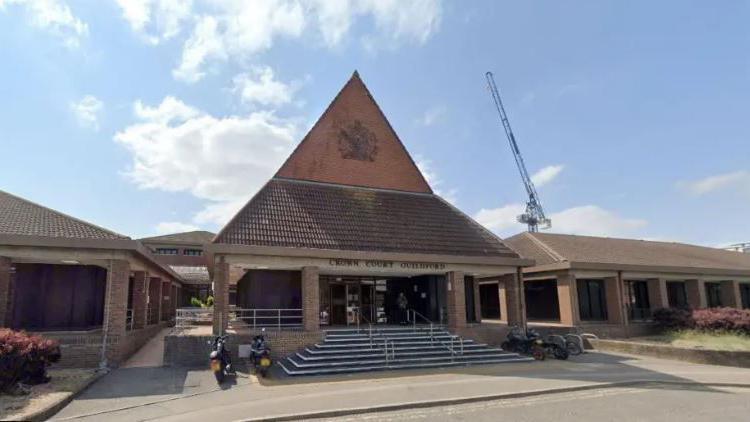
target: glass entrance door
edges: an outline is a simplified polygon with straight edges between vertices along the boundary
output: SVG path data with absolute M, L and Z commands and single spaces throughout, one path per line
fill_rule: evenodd
M 347 316 L 346 321 L 347 325 L 356 325 L 359 317 L 360 307 L 360 287 L 359 283 L 346 283 L 346 308 Z

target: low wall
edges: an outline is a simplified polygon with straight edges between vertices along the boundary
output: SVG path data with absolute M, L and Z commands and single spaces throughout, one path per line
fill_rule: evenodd
M 175 332 L 169 334 L 165 337 L 164 360 L 165 365 L 172 366 L 185 366 L 190 367 L 206 365 L 211 346 L 207 343 L 216 337 L 208 334 L 202 335 Z M 322 331 L 309 332 L 305 331 L 266 331 L 265 336 L 271 350 L 271 355 L 274 360 L 280 359 L 305 347 L 321 341 L 324 335 Z M 238 345 L 243 344 L 250 344 L 254 336 L 260 333 L 260 331 L 244 331 L 236 334 L 229 333 L 227 347 L 233 357 L 238 357 Z
M 631 323 L 626 326 L 621 324 L 591 323 L 581 323 L 582 332 L 594 334 L 601 338 L 609 339 L 612 338 L 623 338 L 647 336 L 657 334 L 659 331 L 658 327 L 652 323 Z
M 600 340 L 591 340 L 592 345 L 598 350 L 650 356 L 660 358 L 685 361 L 695 363 L 742 367 L 746 367 L 750 368 L 750 352 L 712 350 L 708 350 L 674 347 L 674 346 L 652 343 L 611 340 Z

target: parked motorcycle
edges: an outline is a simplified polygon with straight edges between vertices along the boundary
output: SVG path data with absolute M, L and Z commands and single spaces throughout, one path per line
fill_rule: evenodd
M 263 328 L 261 334 L 254 336 L 251 348 L 253 366 L 254 364 L 255 373 L 260 375 L 261 377 L 266 378 L 268 370 L 272 364 L 272 360 L 270 354 L 270 348 L 265 339 L 265 328 Z
M 567 360 L 569 356 L 569 351 L 566 342 L 565 338 L 559 335 L 549 335 L 544 341 L 542 345 L 544 349 L 546 354 L 551 355 L 557 359 L 562 360 Z
M 523 331 L 519 326 L 512 327 L 505 340 L 501 345 L 502 349 L 507 351 L 531 356 L 536 360 L 543 360 L 546 358 L 546 354 L 543 341 L 539 333 L 532 329 L 527 329 L 525 333 Z
M 227 335 L 222 336 L 217 336 L 213 341 L 209 341 L 208 344 L 212 346 L 212 350 L 209 356 L 210 366 L 211 370 L 214 374 L 217 382 L 220 384 L 224 381 L 226 375 L 235 373 L 232 367 L 230 354 L 226 347 Z

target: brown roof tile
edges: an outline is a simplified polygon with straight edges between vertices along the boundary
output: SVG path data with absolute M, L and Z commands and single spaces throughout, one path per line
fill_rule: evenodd
M 189 232 L 185 232 L 149 237 L 138 239 L 144 243 L 168 243 L 175 242 L 180 243 L 201 244 L 210 243 L 215 236 L 215 233 L 204 231 L 191 231 Z
M 341 250 L 436 254 L 468 256 L 497 256 L 517 258 L 517 254 L 505 246 L 498 238 L 435 195 L 288 180 L 275 178 L 270 181 L 227 225 L 217 236 L 213 243 L 261 246 L 273 246 Z
M 119 234 L 53 210 L 0 190 L 0 234 L 65 238 L 90 239 L 130 239 L 127 237 Z
M 546 233 L 522 233 L 504 240 L 506 244 L 521 254 L 523 257 L 536 260 L 538 266 L 563 261 L 577 262 L 672 267 L 750 270 L 750 254 L 680 243 L 570 235 Z

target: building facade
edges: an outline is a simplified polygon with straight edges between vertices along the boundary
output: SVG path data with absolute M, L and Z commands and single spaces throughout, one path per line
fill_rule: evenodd
M 214 332 L 224 332 L 237 312 L 229 313 L 229 286 L 236 285 L 236 309 L 252 311 L 274 309 L 283 314 L 281 324 L 301 324 L 306 332 L 315 332 L 326 326 L 403 323 L 406 308 L 422 322 L 442 323 L 458 330 L 481 320 L 478 279 L 495 276 L 507 280 L 506 306 L 518 310 L 521 267 L 533 264 L 521 258 L 498 238 L 433 192 L 360 78 L 355 72 L 314 126 L 274 176 L 217 235 L 209 248 L 215 291 Z M 509 315 L 509 321 L 520 322 L 523 317 L 520 311 Z
M 588 330 L 611 336 L 625 336 L 636 335 L 648 329 L 652 311 L 659 308 L 702 308 L 719 307 L 750 308 L 750 259 L 749 255 L 718 249 L 677 243 L 540 233 L 523 233 L 506 239 L 506 243 L 525 257 L 537 261 L 535 266 L 524 268 L 524 291 L 528 321 L 559 323 L 566 326 L 587 326 Z M 502 283 L 497 283 L 498 288 L 502 291 Z
M 174 271 L 158 262 L 148 249 L 135 240 L 0 191 L 0 326 L 37 333 L 61 341 L 63 366 L 82 366 L 115 365 L 127 357 L 170 321 L 177 305 L 174 299 L 182 288 L 181 278 Z

